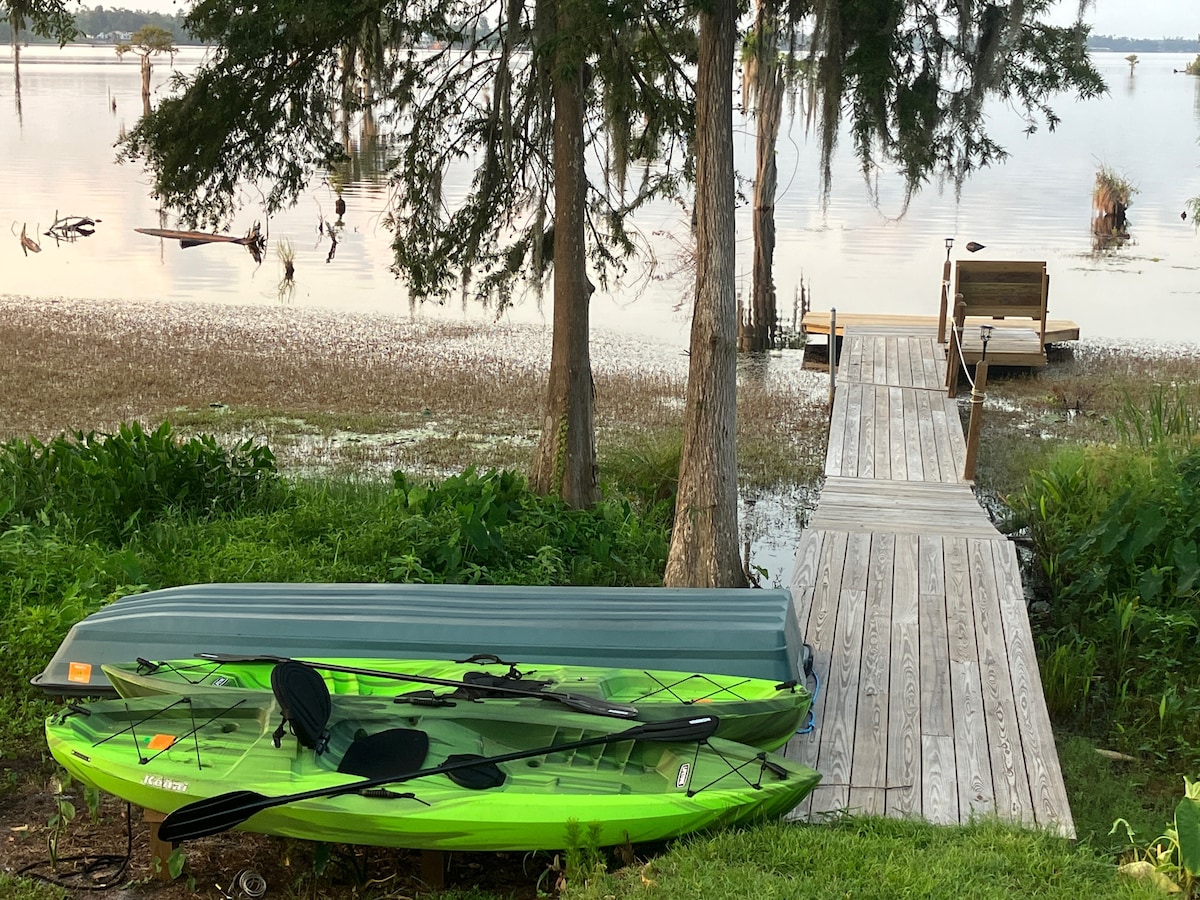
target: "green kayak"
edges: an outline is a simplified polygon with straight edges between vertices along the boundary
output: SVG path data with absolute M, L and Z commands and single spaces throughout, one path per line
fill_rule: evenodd
M 720 719 L 719 737 L 774 751 L 786 743 L 801 725 L 811 705 L 811 693 L 799 683 L 727 675 L 527 663 L 512 664 L 484 654 L 464 661 L 330 658 L 302 660 L 321 674 L 332 695 L 380 696 L 423 705 L 476 701 L 521 705 L 555 703 L 579 710 L 644 722 L 664 721 L 702 712 Z M 102 666 L 105 674 L 122 697 L 187 693 L 194 697 L 199 690 L 270 690 L 271 670 L 280 657 L 249 658 L 214 655 L 210 658 L 167 661 L 138 660 L 134 663 Z
M 395 705 L 389 698 L 325 696 L 328 721 L 319 738 L 290 711 L 292 735 L 277 726 L 286 707 L 267 691 L 201 691 L 190 694 L 76 703 L 46 720 L 50 752 L 75 778 L 145 808 L 169 814 L 161 829 L 164 839 L 180 841 L 231 828 L 302 839 L 418 849 L 519 850 L 563 848 L 571 825 L 596 829 L 599 846 L 661 840 L 703 829 L 787 814 L 820 780 L 816 772 L 763 750 L 705 735 L 717 725 L 700 714 L 682 722 L 641 724 L 582 713 L 549 703 L 524 706 L 515 720 L 512 705 L 482 703 L 430 708 Z

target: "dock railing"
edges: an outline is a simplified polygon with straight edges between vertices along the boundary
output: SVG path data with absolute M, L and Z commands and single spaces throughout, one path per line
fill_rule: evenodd
M 962 353 L 964 322 L 963 311 L 965 307 L 959 294 L 956 298 L 956 311 L 947 368 L 947 395 L 951 398 L 957 397 L 958 372 L 963 371 L 971 387 L 970 412 L 966 437 L 966 449 L 963 476 L 965 481 L 974 481 L 977 462 L 988 369 L 987 350 L 993 327 L 985 324 L 980 326 L 981 356 L 976 363 L 973 378 Z

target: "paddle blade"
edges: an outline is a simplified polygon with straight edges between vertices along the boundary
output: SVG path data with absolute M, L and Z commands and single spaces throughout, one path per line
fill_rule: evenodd
M 568 694 L 561 694 L 547 691 L 537 693 L 538 698 L 557 701 L 568 707 L 587 713 L 617 718 L 634 719 L 639 714 L 637 708 L 627 704 L 610 702 L 599 698 Z
M 495 763 L 484 757 L 473 754 L 454 754 L 446 758 L 444 765 L 447 777 L 458 786 L 472 790 L 484 790 L 500 786 L 506 781 L 506 775 Z
M 243 822 L 256 812 L 274 805 L 273 799 L 253 791 L 241 790 L 203 799 L 183 806 L 168 814 L 159 826 L 159 838 L 172 844 L 220 833 L 235 827 Z
M 645 724 L 633 727 L 614 736 L 620 739 L 654 741 L 693 742 L 705 740 L 715 734 L 719 725 L 719 719 L 715 716 L 697 716 Z

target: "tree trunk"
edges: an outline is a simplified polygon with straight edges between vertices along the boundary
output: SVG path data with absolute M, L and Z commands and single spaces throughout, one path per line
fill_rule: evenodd
M 553 152 L 555 210 L 553 228 L 553 329 L 551 362 L 542 430 L 534 461 L 531 482 L 538 493 L 558 493 L 571 507 L 590 507 L 598 498 L 594 425 L 594 394 L 589 345 L 589 308 L 592 289 L 586 273 L 585 210 L 587 184 L 584 168 L 583 60 L 574 51 L 569 22 L 560 5 L 558 12 L 558 42 L 553 63 L 554 133 Z
M 21 82 L 20 71 L 20 47 L 18 37 L 18 29 L 10 22 L 10 26 L 12 29 L 12 51 L 14 82 L 14 100 L 19 124 L 22 120 Z
M 754 257 L 752 275 L 752 295 L 748 310 L 747 339 L 742 349 L 759 351 L 768 349 L 774 345 L 777 322 L 776 294 L 773 279 L 773 260 L 775 245 L 774 208 L 777 184 L 776 147 L 782 111 L 783 87 L 779 69 L 778 52 L 774 23 L 776 18 L 773 0 L 760 0 L 756 26 L 756 78 L 753 87 L 757 123 L 756 146 L 756 176 L 754 185 L 753 212 Z
M 734 188 L 732 129 L 732 90 L 736 8 L 733 0 L 716 0 L 701 13 L 696 95 L 696 293 L 690 344 L 690 357 L 676 513 L 664 583 L 669 586 L 721 587 L 744 586 L 747 581 L 738 556 L 737 532 L 736 385 L 736 332 Z
M 145 116 L 149 116 L 151 112 L 150 98 L 151 92 L 151 63 L 149 54 L 143 54 L 141 57 L 141 71 L 142 89 L 143 111 Z

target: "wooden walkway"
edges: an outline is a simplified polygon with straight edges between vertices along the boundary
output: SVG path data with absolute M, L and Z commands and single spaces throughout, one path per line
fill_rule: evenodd
M 813 649 L 820 690 L 814 705 L 815 728 L 789 742 L 786 754 L 819 770 L 823 782 L 792 816 L 814 820 L 839 811 L 918 817 L 947 825 L 990 815 L 1075 835 L 1037 667 L 1014 547 L 991 524 L 962 475 L 966 447 L 957 407 L 944 391 L 944 352 L 932 329 L 863 328 L 847 330 L 840 359 L 822 494 L 799 545 L 791 588 L 796 602 L 799 630 Z

